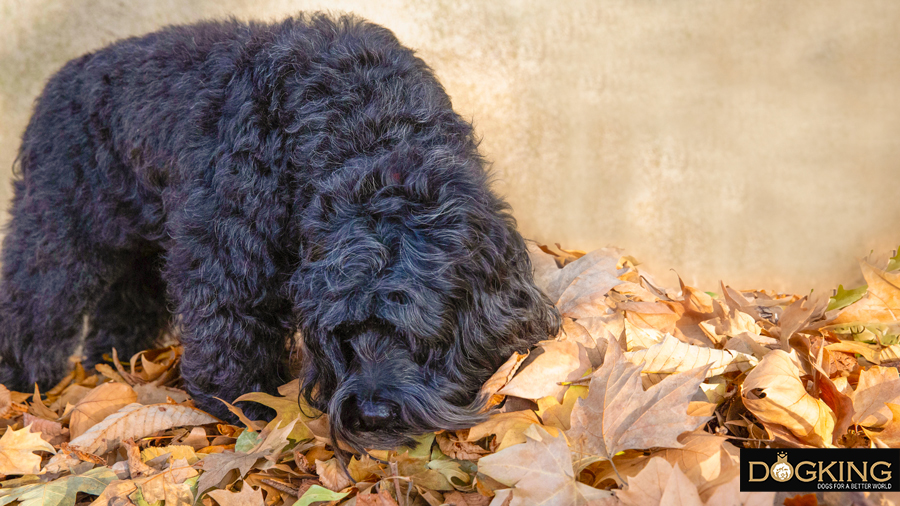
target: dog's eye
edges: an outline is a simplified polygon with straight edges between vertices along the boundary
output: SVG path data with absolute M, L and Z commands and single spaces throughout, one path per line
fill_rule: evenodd
M 405 293 L 397 291 L 389 293 L 387 297 L 389 301 L 393 302 L 400 305 L 404 305 L 408 304 L 409 298 Z

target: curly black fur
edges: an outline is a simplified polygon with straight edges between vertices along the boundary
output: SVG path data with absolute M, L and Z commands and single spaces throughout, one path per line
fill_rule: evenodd
M 35 382 L 46 389 L 63 375 L 88 315 L 86 363 L 96 363 L 114 345 L 123 357 L 152 344 L 174 315 L 185 350 L 180 372 L 197 405 L 223 417 L 228 415 L 215 396 L 229 401 L 248 391 L 271 392 L 288 380 L 289 338 L 299 329 L 303 343 L 302 393 L 311 405 L 330 414 L 333 435 L 355 448 L 397 446 L 419 432 L 466 427 L 480 418 L 479 387 L 514 350 L 522 351 L 557 331 L 560 316 L 533 283 L 531 265 L 507 204 L 493 193 L 470 125 L 452 110 L 450 99 L 429 68 L 386 29 L 352 17 L 312 15 L 272 24 L 213 22 L 172 28 L 123 41 L 72 61 L 49 80 L 23 137 L 9 228 L 3 244 L 0 296 L 0 383 L 26 390 Z

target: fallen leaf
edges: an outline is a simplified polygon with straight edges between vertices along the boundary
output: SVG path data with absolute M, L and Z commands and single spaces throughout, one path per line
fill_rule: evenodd
M 443 432 L 436 434 L 435 439 L 443 453 L 453 459 L 477 461 L 482 456 L 490 452 L 471 442 L 466 438 L 467 431 L 459 431 L 464 435 L 458 438 L 457 433 L 447 432 Z
M 37 474 L 40 470 L 41 457 L 33 453 L 36 451 L 44 451 L 52 453 L 57 453 L 52 445 L 42 439 L 39 433 L 31 432 L 30 426 L 17 430 L 7 429 L 0 438 L 0 474 L 7 475 Z
M 186 460 L 174 461 L 170 468 L 155 475 L 135 480 L 146 502 L 152 504 L 158 501 L 164 501 L 166 506 L 174 506 L 179 505 L 190 506 L 194 499 L 190 483 L 185 482 L 199 473 L 186 463 Z
M 704 506 L 697 488 L 677 466 L 673 466 L 664 459 L 657 457 L 651 459 L 649 463 L 636 475 L 628 480 L 628 488 L 616 490 L 615 495 L 625 506 L 642 506 L 652 504 L 690 506 Z
M 525 433 L 527 439 L 525 443 L 513 446 L 495 454 L 483 457 L 478 463 L 479 471 L 507 486 L 514 487 L 512 497 L 511 506 L 529 505 L 586 505 L 591 501 L 612 497 L 610 493 L 593 488 L 576 481 L 569 448 L 563 435 L 554 437 L 536 425 L 532 425 Z
M 360 494 L 356 498 L 356 506 L 399 506 L 393 498 L 386 490 L 381 490 L 377 493 Z M 456 506 L 465 506 L 463 503 Z
M 333 491 L 340 491 L 353 485 L 349 477 L 347 477 L 340 464 L 336 458 L 332 458 L 327 461 L 315 460 L 316 473 L 319 477 L 319 479 L 326 488 Z
M 866 427 L 877 427 L 885 425 L 892 419 L 892 414 L 886 403 L 900 404 L 900 377 L 896 368 L 874 366 L 869 369 L 861 371 L 857 387 L 850 395 L 853 402 L 854 413 L 853 422 Z
M 308 506 L 316 502 L 326 502 L 337 501 L 347 496 L 350 492 L 344 492 L 340 493 L 332 491 L 317 485 L 312 485 L 292 506 Z
M 537 413 L 544 425 L 567 431 L 571 425 L 571 413 L 578 399 L 587 397 L 588 393 L 588 389 L 586 386 L 572 385 L 566 391 L 562 402 L 557 401 L 555 397 L 545 397 L 536 401 L 539 408 Z
M 112 415 L 105 418 L 102 423 L 95 425 L 82 435 L 72 440 L 70 444 L 90 453 L 101 455 L 116 448 L 126 439 L 132 438 L 137 439 L 156 432 L 174 427 L 200 425 L 221 421 L 204 412 L 195 408 L 179 405 L 161 404 L 146 406 L 138 404 L 132 404 L 122 408 Z
M 744 405 L 765 424 L 775 424 L 783 426 L 801 440 L 815 447 L 826 447 L 831 445 L 835 420 L 835 415 L 824 401 L 815 398 L 807 392 L 800 378 L 800 370 L 788 354 L 782 350 L 775 350 L 766 355 L 754 369 L 748 374 L 741 387 L 741 394 Z
M 66 476 L 46 483 L 21 487 L 17 490 L 4 491 L 4 495 L 0 499 L 0 503 L 6 504 L 14 500 L 18 500 L 22 506 L 75 506 L 78 492 L 93 495 L 100 495 L 109 484 L 116 480 L 116 476 L 113 471 L 104 467 L 89 470 L 79 475 Z
M 239 492 L 232 492 L 225 490 L 213 490 L 207 494 L 214 499 L 220 506 L 263 506 L 265 503 L 261 489 L 254 489 L 246 483 Z
M 569 382 L 581 378 L 591 366 L 586 350 L 577 343 L 568 341 L 545 341 L 531 354 L 535 356 L 533 361 L 523 366 L 510 382 L 499 391 L 500 394 L 528 399 L 537 399 L 548 396 L 557 396 L 560 401 L 566 388 L 557 383 L 562 382 Z
M 709 365 L 707 377 L 717 376 L 732 371 L 747 371 L 759 363 L 754 356 L 728 350 L 721 350 L 700 346 L 686 344 L 671 335 L 667 334 L 662 341 L 648 348 L 625 353 L 625 357 L 631 362 L 637 365 L 643 364 L 642 372 L 646 374 L 669 374 L 689 371 L 698 367 Z
M 93 426 L 101 422 L 109 415 L 114 413 L 124 406 L 137 402 L 138 397 L 135 391 L 126 384 L 109 382 L 102 384 L 94 389 L 77 403 L 72 412 L 69 426 L 71 437 L 75 439 Z
M 524 431 L 531 425 L 542 424 L 533 410 L 493 414 L 488 420 L 469 429 L 468 440 L 474 442 L 490 435 L 495 435 L 498 445 L 494 452 L 499 451 L 513 445 L 525 442 Z
M 895 323 L 900 320 L 900 272 L 890 272 L 879 269 L 862 260 L 860 266 L 864 277 L 868 284 L 868 291 L 864 297 L 841 310 L 832 323 L 838 324 L 843 323 L 862 322 L 866 323 L 877 322 Z
M 489 400 L 485 407 L 486 410 L 502 402 L 503 396 L 498 394 L 499 390 L 506 386 L 518 370 L 521 365 L 528 356 L 528 353 L 522 354 L 513 351 L 513 355 L 483 384 L 479 395 Z
M 587 452 L 609 459 L 621 450 L 660 447 L 678 448 L 682 446 L 676 439 L 681 434 L 695 429 L 707 421 L 705 417 L 694 417 L 686 414 L 690 399 L 699 389 L 708 367 L 702 367 L 687 373 L 671 375 L 646 391 L 641 386 L 641 368 L 627 361 L 617 343 L 613 340 L 608 347 L 603 366 L 592 375 L 588 395 L 585 399 L 578 400 L 572 414 L 569 438 Z

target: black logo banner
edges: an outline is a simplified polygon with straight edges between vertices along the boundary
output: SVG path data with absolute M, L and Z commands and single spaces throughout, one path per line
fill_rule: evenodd
M 900 491 L 900 450 L 896 449 L 742 449 L 740 451 L 740 488 L 741 492 L 776 491 Z

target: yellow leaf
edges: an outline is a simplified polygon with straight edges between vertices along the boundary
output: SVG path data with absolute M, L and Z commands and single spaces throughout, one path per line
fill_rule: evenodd
M 127 384 L 110 382 L 101 385 L 94 389 L 78 402 L 75 406 L 71 416 L 70 427 L 71 438 L 76 438 L 124 406 L 137 402 L 137 393 Z
M 8 428 L 0 439 L 0 474 L 9 475 L 37 474 L 40 470 L 41 457 L 32 453 L 36 451 L 46 451 L 52 453 L 56 453 L 52 445 L 42 439 L 39 432 L 30 432 L 30 426 L 17 430 Z
M 741 388 L 744 405 L 765 424 L 774 424 L 783 426 L 804 442 L 813 446 L 824 447 L 831 446 L 835 421 L 835 415 L 824 401 L 815 398 L 807 392 L 800 378 L 800 372 L 798 367 L 787 353 L 782 350 L 775 350 L 766 355 L 755 369 L 748 374 Z
M 526 439 L 523 432 L 531 425 L 540 425 L 540 420 L 532 410 L 501 413 L 491 416 L 489 420 L 477 425 L 469 430 L 468 441 L 476 441 L 491 434 L 496 435 L 496 441 L 500 444 L 495 451 L 499 451 L 515 444 L 524 443 Z M 558 434 L 558 430 L 551 430 L 554 434 Z

